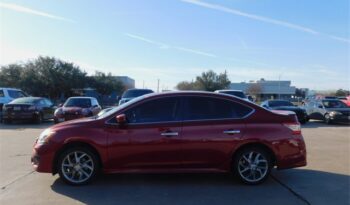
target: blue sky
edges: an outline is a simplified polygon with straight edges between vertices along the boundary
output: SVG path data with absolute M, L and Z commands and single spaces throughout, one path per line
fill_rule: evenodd
M 91 74 L 96 70 L 110 72 L 115 75 L 127 75 L 135 79 L 137 88 L 144 86 L 155 89 L 159 78 L 161 89 L 172 89 L 180 81 L 193 79 L 203 71 L 211 69 L 217 72 L 227 71 L 232 82 L 255 80 L 262 78 L 275 80 L 280 77 L 284 80 L 292 80 L 292 84 L 298 87 L 307 87 L 313 89 L 327 89 L 350 88 L 349 53 L 350 40 L 349 33 L 349 0 L 328 1 L 310 0 L 306 1 L 290 0 L 279 1 L 275 0 L 215 0 L 143 0 L 120 0 L 108 1 L 86 0 L 16 0 L 10 1 L 0 0 L 0 65 L 16 62 L 22 62 L 40 55 L 49 55 L 73 62 Z

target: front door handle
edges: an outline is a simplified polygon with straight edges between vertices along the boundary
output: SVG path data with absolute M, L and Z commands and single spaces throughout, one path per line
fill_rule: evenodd
M 172 136 L 178 136 L 178 132 L 163 132 L 162 131 L 161 136 L 171 137 Z
M 235 134 L 239 134 L 240 132 L 240 130 L 226 130 L 222 132 L 225 134 L 229 134 L 230 135 Z

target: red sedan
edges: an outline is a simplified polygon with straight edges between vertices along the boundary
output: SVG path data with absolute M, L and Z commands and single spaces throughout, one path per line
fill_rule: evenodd
M 86 117 L 90 117 L 96 115 L 101 111 L 101 107 L 98 102 L 96 98 L 92 97 L 69 97 L 63 105 L 61 105 L 55 110 L 54 115 L 54 122 L 57 123 L 70 120 L 75 119 Z
M 59 174 L 61 179 L 69 184 L 79 185 L 88 183 L 101 171 L 105 173 L 185 173 L 194 172 L 233 173 L 243 182 L 249 184 L 257 184 L 263 182 L 268 176 L 273 167 L 280 169 L 306 166 L 306 150 L 299 123 L 294 113 L 286 111 L 278 113 L 272 112 L 250 102 L 231 96 L 206 92 L 168 92 L 170 93 L 153 94 L 142 96 L 113 109 L 97 117 L 86 118 L 58 124 L 45 130 L 35 142 L 32 158 L 32 163 L 36 171 L 50 173 Z

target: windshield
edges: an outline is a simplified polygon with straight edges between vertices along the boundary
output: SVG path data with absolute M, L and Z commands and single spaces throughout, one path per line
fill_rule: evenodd
M 10 104 L 34 104 L 38 102 L 40 100 L 36 98 L 18 98 L 14 100 L 9 103 Z
M 151 90 L 140 90 L 134 89 L 136 90 L 129 90 L 124 93 L 122 97 L 123 98 L 133 98 L 141 96 L 146 94 L 153 93 L 153 91 Z
M 88 98 L 69 98 L 65 104 L 64 103 L 64 107 L 76 107 L 87 108 L 91 107 L 91 100 Z
M 294 106 L 291 102 L 287 101 L 269 101 L 269 106 L 272 107 L 289 106 Z
M 242 98 L 246 98 L 245 94 L 243 92 L 239 91 L 220 91 L 220 93 L 222 93 L 226 94 L 231 95 Z
M 325 108 L 347 108 L 347 105 L 341 101 L 339 100 L 323 100 L 322 103 L 323 104 Z
M 96 119 L 101 119 L 106 117 L 120 110 L 125 108 L 126 107 L 143 99 L 144 99 L 144 96 L 139 96 L 141 97 L 137 97 L 123 104 L 109 110 L 98 115 Z

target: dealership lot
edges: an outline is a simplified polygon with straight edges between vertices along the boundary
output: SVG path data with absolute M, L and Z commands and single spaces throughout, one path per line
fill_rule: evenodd
M 66 186 L 55 176 L 33 172 L 30 161 L 31 151 L 35 138 L 47 127 L 52 126 L 52 121 L 40 125 L 24 124 L 0 125 L 0 204 L 106 204 L 230 204 L 340 204 L 350 204 L 350 174 L 350 126 L 344 125 L 326 125 L 320 122 L 313 121 L 303 126 L 302 130 L 306 142 L 308 154 L 308 167 L 281 171 L 273 171 L 273 176 L 264 184 L 257 186 L 245 186 L 225 175 L 211 174 L 183 174 L 141 175 L 125 174 L 104 176 L 100 177 L 90 185 L 79 187 Z

